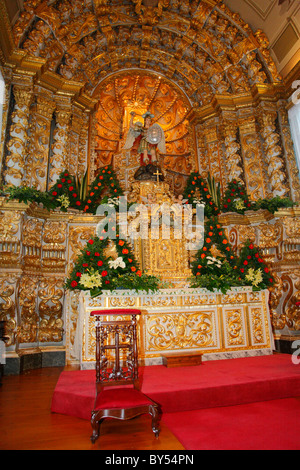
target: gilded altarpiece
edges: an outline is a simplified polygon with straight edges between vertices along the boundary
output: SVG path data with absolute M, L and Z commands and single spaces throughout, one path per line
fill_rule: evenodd
M 163 129 L 166 137 L 166 153 L 158 156 L 172 196 L 182 193 L 189 174 L 196 169 L 205 177 L 210 173 L 225 191 L 227 182 L 234 178 L 244 183 L 252 200 L 280 195 L 300 202 L 300 182 L 288 122 L 286 89 L 270 54 L 268 38 L 261 30 L 253 31 L 243 19 L 218 0 L 183 2 L 158 1 L 159 9 L 139 2 L 87 2 L 60 0 L 49 2 L 24 0 L 23 12 L 11 28 L 4 3 L 0 0 L 4 41 L 1 37 L 1 71 L 5 81 L 6 98 L 1 131 L 1 174 L 3 186 L 22 185 L 48 190 L 63 170 L 67 169 L 80 178 L 87 170 L 90 184 L 101 166 L 112 163 L 125 192 L 132 193 L 134 171 L 138 165 L 138 155 L 123 149 L 131 110 L 140 116 L 149 109 Z M 97 217 L 72 211 L 50 213 L 35 205 L 28 206 L 0 198 L 0 319 L 7 321 L 7 354 L 16 355 L 28 349 L 59 348 L 66 351 L 67 361 L 78 361 L 78 345 L 79 297 L 76 293 L 66 297 L 64 281 L 80 249 L 95 230 Z M 299 250 L 300 242 L 299 209 L 295 208 L 273 214 L 262 212 L 254 214 L 228 214 L 219 216 L 236 250 L 249 237 L 264 250 L 264 256 L 278 281 L 270 294 L 270 309 L 275 338 L 299 338 Z M 187 347 L 194 345 L 216 348 L 254 346 L 269 341 L 258 325 L 265 324 L 255 305 L 247 310 L 238 305 L 223 311 L 222 322 L 229 332 L 221 345 L 221 332 L 215 329 L 221 313 L 210 305 L 203 311 L 186 312 L 187 305 L 182 300 L 176 321 L 166 312 L 165 322 L 151 314 L 147 320 L 150 332 L 160 327 L 171 334 L 157 338 L 147 333 L 147 348 L 174 346 L 177 340 Z M 189 260 L 181 259 L 188 276 Z M 202 337 L 194 332 L 203 329 Z

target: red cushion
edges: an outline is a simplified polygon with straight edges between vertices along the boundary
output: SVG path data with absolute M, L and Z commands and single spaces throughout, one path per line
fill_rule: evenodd
M 130 408 L 132 407 L 151 404 L 151 402 L 144 394 L 137 390 L 128 388 L 121 388 L 115 389 L 105 390 L 99 393 L 96 402 L 95 409 L 99 409 L 122 408 Z
M 123 308 L 125 309 L 104 309 L 91 311 L 90 314 L 91 316 L 104 315 L 140 315 L 141 313 L 141 311 L 137 309 Z

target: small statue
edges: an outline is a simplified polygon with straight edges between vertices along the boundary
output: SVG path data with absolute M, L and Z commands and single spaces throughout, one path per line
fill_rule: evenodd
M 133 123 L 133 120 L 136 115 L 136 112 L 131 112 L 130 128 L 129 129 L 124 147 L 124 149 L 137 149 L 138 154 L 140 154 L 140 167 L 136 173 L 135 179 L 144 180 L 151 180 L 155 181 L 158 179 L 153 176 L 156 171 L 160 170 L 157 164 L 157 148 L 161 154 L 167 153 L 166 152 L 164 130 L 156 123 L 152 125 L 152 119 L 154 116 L 148 111 L 142 116 L 144 119 L 144 125 L 140 122 Z M 164 179 L 158 178 L 162 181 Z

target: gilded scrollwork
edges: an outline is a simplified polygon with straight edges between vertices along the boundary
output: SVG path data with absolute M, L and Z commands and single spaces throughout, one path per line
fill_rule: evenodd
M 20 185 L 24 178 L 26 162 L 26 150 L 28 138 L 29 116 L 29 111 L 30 105 L 33 99 L 33 94 L 32 89 L 19 86 L 14 86 L 13 91 L 15 99 L 15 108 L 12 114 L 12 123 L 10 127 L 10 138 L 7 145 L 8 154 L 6 158 L 6 169 L 4 174 L 7 185 Z
M 40 342 L 61 342 L 63 339 L 63 328 L 64 324 L 63 319 L 63 303 L 64 291 L 63 287 L 64 283 L 64 278 L 50 278 L 48 277 L 40 279 L 38 292 L 39 304 L 38 310 L 39 314 L 39 323 L 38 338 Z
M 215 330 L 214 325 L 214 312 L 205 312 L 181 313 L 174 315 L 163 314 L 147 316 L 146 321 L 147 340 L 145 348 L 149 351 L 160 351 L 178 349 L 184 349 L 205 347 L 206 348 L 216 346 Z
M 0 276 L 0 320 L 5 322 L 6 336 L 9 338 L 6 342 L 6 346 L 8 347 L 15 344 L 15 337 L 17 321 L 16 314 L 16 301 L 15 296 L 18 279 L 18 275 L 11 273 L 7 273 L 4 277 Z

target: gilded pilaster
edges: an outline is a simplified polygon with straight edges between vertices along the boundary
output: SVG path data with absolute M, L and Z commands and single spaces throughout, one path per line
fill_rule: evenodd
M 10 133 L 10 137 L 7 146 L 8 154 L 6 160 L 6 169 L 4 173 L 6 185 L 20 186 L 23 182 L 25 172 L 26 150 L 28 141 L 29 109 L 33 99 L 33 93 L 32 89 L 23 87 L 19 85 L 15 85 L 13 88 L 13 93 L 15 100 L 15 107 L 12 116 L 12 124 L 9 131 Z
M 240 137 L 245 173 L 245 180 L 248 193 L 251 199 L 255 200 L 268 197 L 271 193 L 268 187 L 268 181 L 264 166 L 264 159 L 260 141 L 258 134 L 257 134 L 255 118 L 249 115 L 247 118 L 241 119 L 239 123 Z
M 53 135 L 52 154 L 50 158 L 49 185 L 50 186 L 54 185 L 60 174 L 63 171 L 67 168 L 68 164 L 68 157 L 70 121 L 71 117 L 71 111 L 67 109 L 63 108 L 57 108 L 56 111 L 56 126 Z
M 220 184 L 222 194 L 225 191 L 228 177 L 227 172 L 223 159 L 222 139 L 219 133 L 218 125 L 215 123 L 207 123 L 207 125 L 203 132 L 204 132 L 204 138 L 206 149 L 206 155 L 208 162 L 210 175 L 215 178 L 215 181 Z
M 79 108 L 73 108 L 72 113 L 71 125 L 70 129 L 69 138 L 69 148 L 68 169 L 71 174 L 78 175 L 78 167 L 80 162 L 79 157 L 80 138 L 81 138 L 82 129 L 85 125 L 84 114 Z
M 26 181 L 27 185 L 34 187 L 41 191 L 47 190 L 48 170 L 48 163 L 50 140 L 50 131 L 53 114 L 55 110 L 55 104 L 50 98 L 39 93 L 36 98 L 35 111 L 32 115 L 31 129 L 31 137 L 26 164 Z
M 238 126 L 237 122 L 227 123 L 225 122 L 223 129 L 224 129 L 225 153 L 225 164 L 227 169 L 228 177 L 228 181 L 232 181 L 235 180 L 244 183 L 243 174 L 243 163 L 241 158 L 240 151 L 241 147 L 237 139 Z
M 268 167 L 268 174 L 273 197 L 278 196 L 289 196 L 289 189 L 287 185 L 287 178 L 284 160 L 283 157 L 283 151 L 280 139 L 280 135 L 278 134 L 276 126 L 277 112 L 271 110 L 267 111 L 262 110 L 259 114 L 259 119 L 260 131 L 264 140 L 263 144 L 265 152 L 265 156 Z

